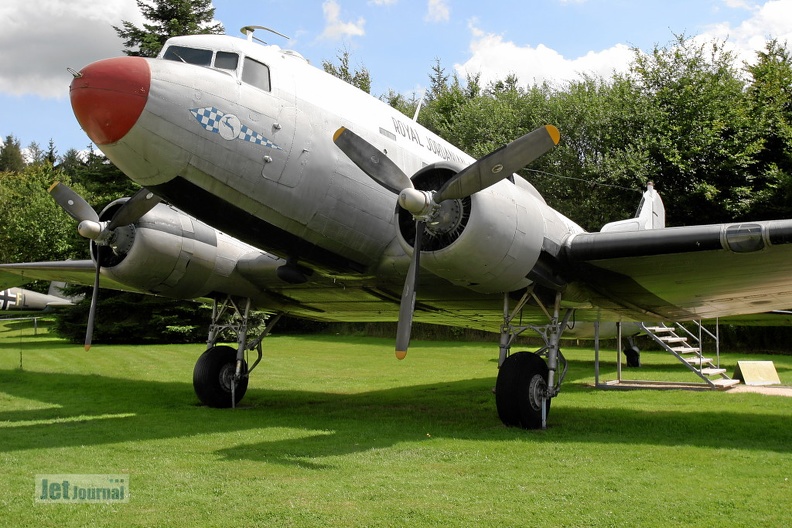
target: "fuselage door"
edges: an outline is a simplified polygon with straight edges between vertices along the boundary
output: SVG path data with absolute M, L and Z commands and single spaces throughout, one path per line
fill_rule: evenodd
M 262 176 L 271 181 L 292 187 L 298 183 L 285 168 L 294 148 L 296 112 L 293 76 L 288 71 L 286 65 L 276 63 L 274 67 L 246 56 L 243 67 L 242 78 L 241 103 L 250 110 L 250 118 L 254 121 L 260 121 L 269 135 L 271 143 L 262 154 Z

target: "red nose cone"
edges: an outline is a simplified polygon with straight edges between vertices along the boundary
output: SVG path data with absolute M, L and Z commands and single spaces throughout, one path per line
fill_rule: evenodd
M 139 57 L 120 57 L 98 61 L 87 66 L 80 72 L 81 76 L 73 80 L 70 87 L 70 95 L 73 111 L 82 128 L 96 145 L 112 144 L 123 138 L 137 121 L 146 103 L 150 86 L 151 75 L 147 60 Z

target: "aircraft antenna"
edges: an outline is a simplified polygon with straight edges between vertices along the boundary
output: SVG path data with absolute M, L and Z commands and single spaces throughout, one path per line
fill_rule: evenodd
M 417 107 L 412 120 L 416 123 L 421 109 L 423 105 L 426 93 L 426 90 L 424 90 L 420 99 L 419 100 Z
M 248 41 L 255 40 L 265 45 L 268 44 L 260 39 L 254 36 L 254 32 L 257 30 L 264 30 L 284 38 L 287 40 L 291 40 L 289 37 L 272 29 L 263 26 L 255 25 L 248 25 L 250 26 L 245 26 L 240 29 L 240 32 L 247 37 Z

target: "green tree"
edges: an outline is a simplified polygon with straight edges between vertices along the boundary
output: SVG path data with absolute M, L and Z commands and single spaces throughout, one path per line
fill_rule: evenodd
M 30 164 L 40 164 L 44 162 L 46 155 L 45 151 L 41 147 L 37 142 L 33 141 L 27 146 L 27 157 Z
M 59 163 L 57 166 L 58 170 L 69 175 L 75 175 L 85 164 L 80 152 L 73 148 L 69 148 L 64 155 L 59 158 Z
M 219 22 L 214 21 L 215 9 L 212 5 L 211 0 L 137 0 L 138 6 L 143 16 L 148 22 L 139 27 L 128 21 L 122 21 L 122 27 L 113 26 L 119 36 L 124 39 L 125 53 L 132 56 L 155 57 L 159 52 L 168 38 L 175 36 L 198 34 L 224 34 L 224 26 Z
M 62 260 L 88 257 L 88 243 L 77 234 L 74 221 L 52 200 L 47 191 L 57 176 L 51 166 L 43 164 L 29 166 L 20 172 L 0 172 L 0 202 L 3 206 L 0 210 L 0 262 L 20 262 Z M 77 192 L 85 192 L 80 187 L 76 186 Z
M 58 160 L 57 151 L 55 144 L 53 139 L 49 139 L 48 146 L 45 156 L 44 160 L 51 165 L 54 166 Z
M 208 334 L 208 329 L 211 318 L 211 306 L 189 301 L 181 301 L 155 296 L 106 290 L 100 290 L 97 308 L 93 338 L 94 344 L 123 343 L 191 343 L 205 341 Z M 84 342 L 91 296 L 89 288 L 80 290 L 86 294 L 82 301 L 70 308 L 59 312 L 54 329 L 57 334 L 75 343 Z
M 715 41 L 701 45 L 680 35 L 670 46 L 656 48 L 649 54 L 636 53 L 628 78 L 633 89 L 648 101 L 650 108 L 640 139 L 640 147 L 647 149 L 650 166 L 655 170 L 658 189 L 674 200 L 673 207 L 667 209 L 668 217 L 674 224 L 694 224 L 721 222 L 747 215 L 751 208 L 751 188 L 745 185 L 747 175 L 753 168 L 761 143 L 752 133 L 750 109 L 744 96 L 745 84 L 737 68 L 734 55 L 726 50 L 723 42 Z M 624 138 L 628 145 L 631 138 Z
M 71 170 L 69 174 L 72 180 L 78 183 L 87 190 L 86 198 L 95 208 L 100 209 L 112 201 L 125 196 L 131 196 L 141 187 L 130 179 L 108 159 L 104 155 L 89 148 L 84 162 L 74 163 L 70 162 Z
M 751 216 L 758 219 L 787 218 L 792 216 L 792 58 L 788 49 L 776 40 L 770 40 L 763 51 L 757 52 L 757 60 L 755 64 L 746 66 L 746 70 L 751 78 L 749 87 L 746 93 L 756 135 L 761 143 L 761 149 L 756 153 L 757 166 L 748 183 L 753 196 Z
M 0 171 L 16 172 L 20 172 L 24 169 L 25 164 L 20 141 L 12 135 L 8 135 L 0 148 Z
M 380 97 L 381 100 L 385 102 L 390 106 L 398 110 L 406 116 L 412 118 L 414 115 L 420 101 L 416 97 L 415 93 L 409 98 L 402 94 L 390 89 L 388 93 Z
M 371 93 L 371 80 L 369 71 L 363 66 L 358 69 L 353 69 L 350 65 L 350 55 L 349 50 L 345 49 L 340 51 L 337 56 L 338 64 L 325 60 L 321 63 L 324 71 L 354 86 L 367 93 Z

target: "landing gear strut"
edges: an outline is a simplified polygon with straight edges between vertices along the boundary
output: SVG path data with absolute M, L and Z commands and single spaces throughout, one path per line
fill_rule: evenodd
M 559 347 L 560 337 L 572 314 L 573 309 L 567 309 L 561 318 L 561 293 L 557 292 L 552 315 L 547 311 L 537 296 L 529 289 L 511 312 L 509 308 L 509 294 L 504 294 L 504 323 L 501 330 L 499 369 L 496 385 L 496 404 L 499 416 L 504 425 L 531 429 L 546 428 L 551 399 L 557 395 L 567 370 L 568 365 Z M 549 323 L 540 326 L 514 324 L 526 304 L 532 297 L 548 315 Z M 510 355 L 510 349 L 517 336 L 529 329 L 537 332 L 544 340 L 545 346 L 534 352 L 520 352 Z M 564 363 L 560 376 L 556 379 L 559 363 Z
M 247 389 L 250 374 L 260 362 L 263 354 L 261 343 L 283 314 L 277 313 L 268 323 L 259 337 L 248 342 L 248 325 L 251 303 L 251 299 L 246 299 L 243 310 L 229 295 L 222 302 L 214 301 L 212 317 L 207 344 L 207 349 L 199 358 L 194 368 L 193 377 L 194 390 L 200 401 L 207 406 L 220 408 L 235 407 L 243 397 Z M 237 348 L 216 344 L 223 330 L 228 330 L 235 334 L 237 339 Z M 248 369 L 247 352 L 254 349 L 257 351 L 257 357 L 252 365 Z

